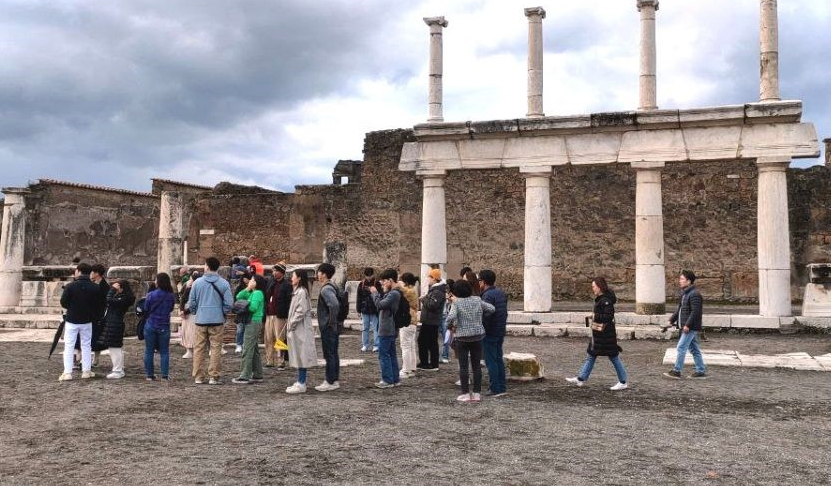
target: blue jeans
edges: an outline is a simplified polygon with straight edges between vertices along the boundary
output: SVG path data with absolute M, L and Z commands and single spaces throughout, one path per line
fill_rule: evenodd
M 154 364 L 154 352 L 158 350 L 160 358 L 160 365 L 162 378 L 169 376 L 169 353 L 170 329 L 162 329 L 151 327 L 145 327 L 145 342 L 144 363 L 145 375 L 148 377 L 155 377 Z
M 593 369 L 597 357 L 587 353 L 587 356 L 577 376 L 580 381 L 587 381 Z M 619 356 L 619 355 L 608 357 L 615 369 L 619 383 L 627 383 L 627 374 L 624 366 Z
M 681 333 L 677 347 L 677 360 L 674 369 L 680 373 L 683 367 L 686 354 L 688 350 L 689 350 L 693 357 L 695 366 L 695 371 L 701 373 L 705 373 L 706 369 L 697 338 L 698 332 L 690 330 L 688 333 Z
M 379 353 L 378 355 L 382 380 L 387 383 L 392 384 L 396 383 L 400 381 L 399 372 L 399 366 L 396 354 L 395 344 L 396 336 L 382 336 L 380 339 Z
M 339 380 L 339 356 L 338 352 L 339 340 L 339 334 L 324 324 L 320 328 L 320 332 L 321 344 L 325 361 L 325 379 L 329 384 L 333 384 Z
M 488 372 L 489 382 L 489 386 L 492 393 L 504 393 L 506 390 L 506 385 L 505 368 L 503 358 L 503 348 L 504 336 L 485 336 L 482 342 L 483 352 L 484 358 Z
M 243 346 L 244 342 L 244 338 L 245 324 L 247 323 L 238 323 L 236 328 L 235 341 L 237 346 Z
M 363 326 L 362 335 L 362 346 L 367 349 L 370 349 L 370 329 L 372 330 L 372 334 L 374 338 L 373 348 L 379 348 L 379 338 L 378 334 L 379 328 L 379 318 L 378 314 L 361 314 Z
M 439 327 L 439 338 L 442 344 L 441 347 L 441 359 L 448 360 L 449 358 L 450 345 L 445 342 L 445 336 L 447 329 L 446 316 L 443 315 L 440 322 Z
M 306 384 L 307 376 L 307 368 L 298 368 L 298 383 L 304 385 Z

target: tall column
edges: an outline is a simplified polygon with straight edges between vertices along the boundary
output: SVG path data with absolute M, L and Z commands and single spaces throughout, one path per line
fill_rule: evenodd
M 421 248 L 421 283 L 426 286 L 426 277 L 430 269 L 437 265 L 442 271 L 444 276 L 447 261 L 445 189 L 444 184 L 446 175 L 446 171 L 436 171 L 431 173 L 421 174 L 423 186 L 422 221 Z
M 664 254 L 661 169 L 664 163 L 641 162 L 643 163 L 631 163 L 636 172 L 636 226 L 635 230 L 636 272 L 635 278 L 636 290 L 636 314 L 661 314 L 665 312 L 666 294 Z
M 24 263 L 25 237 L 25 203 L 24 196 L 30 192 L 27 188 L 3 188 L 4 197 L 2 223 L 2 234 L 0 238 L 0 306 L 7 307 L 19 306 L 22 284 L 22 267 Z
M 656 0 L 637 0 L 637 7 L 640 14 L 640 66 L 639 89 L 639 110 L 657 110 L 656 77 L 656 13 L 660 3 Z
M 157 272 L 164 272 L 170 274 L 172 265 L 183 265 L 184 217 L 183 201 L 179 192 L 171 191 L 164 191 L 161 193 L 160 204 L 159 233 L 157 261 Z
M 760 316 L 791 316 L 790 281 L 791 274 L 787 179 L 786 172 L 790 160 L 761 158 L 757 160 L 758 174 L 758 207 L 757 211 L 758 223 L 757 236 L 759 276 L 759 294 Z
M 527 90 L 528 104 L 528 111 L 526 116 L 529 118 L 538 118 L 544 116 L 543 104 L 543 38 L 542 21 L 545 17 L 546 13 L 542 7 L 524 8 L 525 15 L 528 19 L 529 24 L 528 37 L 528 82 Z
M 779 84 L 778 41 L 778 25 L 777 0 L 760 0 L 760 101 L 780 101 Z
M 443 122 L 443 116 L 442 106 L 443 92 L 442 84 L 443 68 L 443 28 L 448 26 L 448 23 L 443 16 L 438 17 L 431 17 L 422 19 L 430 28 L 429 93 L 428 97 L 429 111 L 428 122 Z
M 524 176 L 526 189 L 525 210 L 524 279 L 524 312 L 550 312 L 552 305 L 551 246 L 550 183 L 551 167 L 547 168 L 519 169 Z

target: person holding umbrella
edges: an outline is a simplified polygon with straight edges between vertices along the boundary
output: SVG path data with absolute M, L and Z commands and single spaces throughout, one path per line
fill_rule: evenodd
M 79 263 L 74 274 L 75 280 L 64 287 L 60 302 L 62 307 L 66 309 L 64 321 L 65 327 L 63 364 L 64 368 L 63 372 L 59 377 L 59 381 L 68 381 L 73 379 L 72 373 L 75 343 L 80 336 L 82 360 L 82 379 L 94 378 L 95 374 L 91 371 L 92 359 L 91 343 L 92 339 L 92 324 L 98 317 L 97 312 L 100 288 L 90 280 L 91 266 L 86 263 Z

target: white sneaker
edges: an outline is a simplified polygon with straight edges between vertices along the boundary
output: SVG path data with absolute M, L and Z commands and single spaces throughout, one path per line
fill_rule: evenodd
M 340 385 L 336 386 L 327 382 L 328 381 L 325 381 L 319 385 L 315 387 L 315 391 L 316 390 L 320 392 L 327 392 L 338 388 L 339 386 Z
M 394 384 L 388 383 L 383 380 L 375 384 L 375 387 L 381 389 L 391 388 L 395 386 Z
M 64 373 L 60 375 L 58 379 L 60 381 L 69 381 L 73 380 L 73 377 L 71 373 Z
M 568 377 L 570 378 L 566 378 L 566 381 L 579 387 L 585 386 L 584 385 L 584 381 L 579 380 L 579 378 L 575 377 Z
M 91 371 L 87 371 L 82 373 L 82 379 L 90 379 L 95 377 L 97 375 L 93 372 Z
M 191 349 L 187 349 L 185 354 L 182 357 L 182 359 L 191 359 L 193 356 Z
M 329 389 L 330 391 L 339 389 L 340 388 L 339 381 L 335 381 L 334 383 L 330 384 Z
M 471 401 L 471 395 L 469 394 L 461 394 L 463 395 L 459 395 L 456 399 L 456 401 L 460 402 L 467 403 Z
M 307 389 L 307 388 L 305 384 L 301 384 L 297 382 L 290 386 L 291 387 L 286 388 L 286 393 L 289 394 L 294 394 L 305 393 Z
M 446 364 L 450 363 L 450 360 L 445 358 L 443 358 L 439 361 L 441 362 L 439 363 Z
M 360 350 L 362 352 L 366 352 L 368 351 L 368 347 L 366 346 L 362 346 Z
M 239 354 L 243 352 L 242 346 L 238 345 L 236 345 L 235 350 L 235 354 Z
M 472 393 L 470 396 L 470 402 L 477 402 L 475 403 L 481 402 L 481 394 L 479 393 Z
M 372 350 L 373 353 L 377 353 L 379 350 L 379 348 L 377 347 L 373 347 Z
M 107 375 L 106 376 L 107 379 L 121 379 L 125 377 L 125 373 L 123 372 L 112 372 Z
M 618 382 L 609 389 L 613 391 L 618 391 L 627 389 L 629 384 L 625 383 Z
M 401 370 L 399 373 L 399 378 L 404 379 L 413 377 L 415 374 L 414 372 Z

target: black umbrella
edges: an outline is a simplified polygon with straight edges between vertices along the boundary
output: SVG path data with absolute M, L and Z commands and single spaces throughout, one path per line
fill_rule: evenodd
M 58 344 L 58 343 L 62 336 L 65 325 L 65 316 L 62 316 L 62 320 L 59 325 L 53 338 L 47 359 L 50 359 Z

